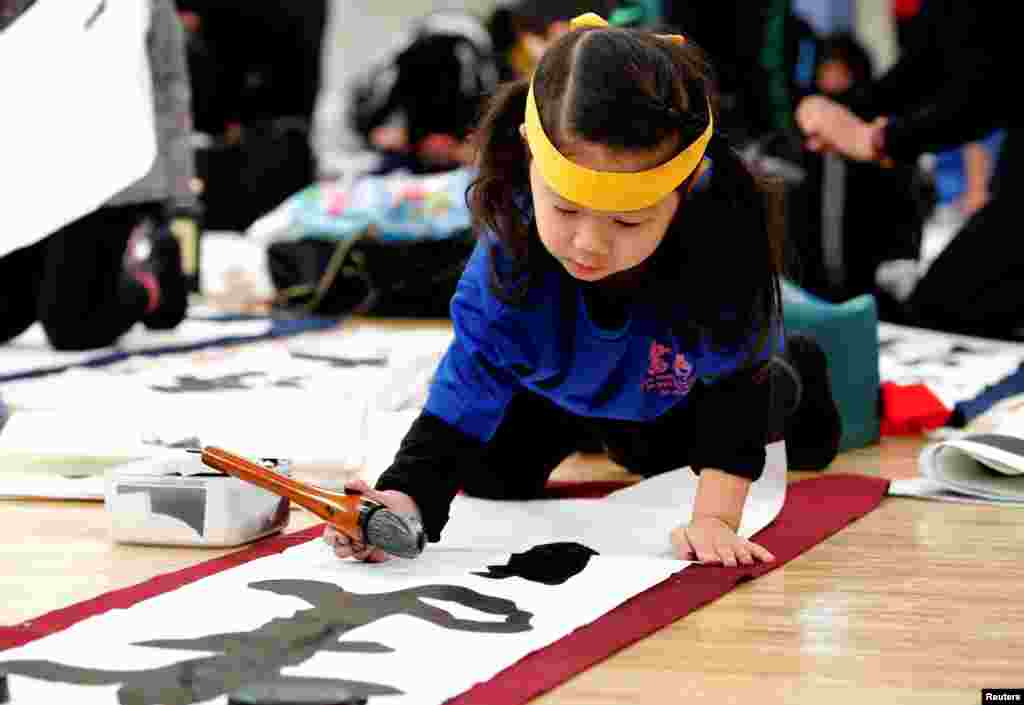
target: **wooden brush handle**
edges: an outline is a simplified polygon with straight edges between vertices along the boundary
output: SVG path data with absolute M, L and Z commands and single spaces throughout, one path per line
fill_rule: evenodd
M 208 466 L 261 487 L 280 496 L 286 497 L 320 517 L 356 541 L 363 542 L 360 524 L 360 505 L 363 500 L 360 496 L 333 492 L 285 477 L 245 458 L 213 446 L 206 446 L 201 453 L 202 462 Z

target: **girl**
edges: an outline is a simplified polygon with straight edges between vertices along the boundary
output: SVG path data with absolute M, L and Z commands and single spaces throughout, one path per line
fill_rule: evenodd
M 749 485 L 763 471 L 766 441 L 786 431 L 791 467 L 825 467 L 837 452 L 839 422 L 820 348 L 795 340 L 785 358 L 773 355 L 780 347 L 779 245 L 770 237 L 764 197 L 736 155 L 714 131 L 712 82 L 699 49 L 681 39 L 610 27 L 593 14 L 574 20 L 573 29 L 546 51 L 532 79 L 510 85 L 496 96 L 480 128 L 479 176 L 468 195 L 482 234 L 450 306 L 456 338 L 437 369 L 426 405 L 374 490 L 358 480 L 348 486 L 399 511 L 419 512 L 430 540 L 438 541 L 456 491 L 489 498 L 538 498 L 552 470 L 576 450 L 585 430 L 597 432 L 613 461 L 646 476 L 689 465 L 700 477 L 692 520 L 671 535 L 679 557 L 732 565 L 774 560 L 767 550 L 736 535 Z M 325 536 L 339 557 L 383 560 L 383 552 L 329 531 Z M 783 425 L 781 407 L 796 408 Z

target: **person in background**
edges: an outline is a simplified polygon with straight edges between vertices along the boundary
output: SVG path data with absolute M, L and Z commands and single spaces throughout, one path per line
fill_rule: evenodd
M 808 97 L 798 106 L 797 119 L 811 149 L 838 152 L 856 160 L 886 164 L 916 161 L 922 153 L 934 153 L 982 138 L 997 129 L 1005 129 L 1005 137 L 991 184 L 991 199 L 972 215 L 917 283 L 905 304 L 906 321 L 945 330 L 997 337 L 1015 337 L 1024 322 L 1024 280 L 1018 274 L 1024 267 L 1024 250 L 1013 236 L 1017 216 L 1013 199 L 1021 187 L 1015 134 L 1021 123 L 1019 101 L 1007 100 L 1007 92 L 1015 83 L 1016 66 L 1014 20 L 1004 3 L 963 3 L 956 0 L 926 0 L 916 19 L 929 29 L 914 36 L 928 38 L 915 49 L 902 55 L 896 64 L 881 77 L 851 91 L 839 102 L 822 95 Z
M 331 3 L 323 61 L 323 76 L 317 102 L 312 138 L 319 179 L 351 178 L 368 173 L 383 173 L 403 167 L 416 173 L 450 169 L 472 162 L 474 155 L 469 133 L 480 112 L 482 101 L 493 93 L 500 81 L 527 75 L 547 45 L 567 30 L 568 19 L 587 10 L 607 8 L 612 0 L 527 0 L 502 1 L 490 14 L 479 14 L 473 2 L 449 3 L 444 11 L 411 12 L 400 18 L 406 25 L 384 51 L 369 57 L 359 51 L 355 34 L 374 33 L 395 22 L 395 11 L 385 12 L 379 3 L 366 0 L 348 0 Z
M 874 71 L 873 62 L 867 50 L 853 34 L 846 32 L 839 32 L 823 38 L 820 53 L 820 60 L 816 70 L 815 86 L 819 92 L 832 96 L 841 96 L 855 86 L 872 79 Z
M 914 163 L 882 168 L 876 164 L 857 162 L 836 154 L 818 155 L 807 151 L 801 162 L 807 176 L 788 203 L 789 233 L 795 249 L 797 280 L 802 287 L 827 300 L 842 301 L 864 293 L 876 294 L 882 317 L 892 318 L 893 306 L 876 285 L 876 272 L 882 262 L 916 258 L 920 247 L 922 224 L 929 206 L 923 199 L 924 176 Z M 815 87 L 821 94 L 838 97 L 873 79 L 873 62 L 865 47 L 850 33 L 842 32 L 825 37 L 821 42 L 815 76 Z
M 499 500 L 540 497 L 551 472 L 576 449 L 582 428 L 600 434 L 612 460 L 645 477 L 688 465 L 700 475 L 693 514 L 668 536 L 679 558 L 735 565 L 775 560 L 768 550 L 737 535 L 749 486 L 764 470 L 767 442 L 785 436 L 789 468 L 819 469 L 829 464 L 837 452 L 841 420 L 832 397 L 824 353 L 810 338 L 788 338 L 782 351 L 779 232 L 770 229 L 765 196 L 739 156 L 717 131 L 714 86 L 701 49 L 682 38 L 610 26 L 590 13 L 545 51 L 533 76 L 509 84 L 494 97 L 480 127 L 479 177 L 469 191 L 479 242 L 451 303 L 455 337 L 434 376 L 427 403 L 374 490 L 360 480 L 347 486 L 400 512 L 419 512 L 430 541 L 439 541 L 456 491 Z M 332 531 L 324 535 L 338 556 L 378 562 L 387 555 Z
M 147 43 L 152 80 L 158 153 L 150 172 L 103 205 L 38 242 L 0 257 L 0 343 L 14 338 L 39 321 L 53 347 L 59 350 L 83 350 L 109 346 L 138 322 L 152 329 L 174 329 L 184 318 L 187 306 L 187 285 L 184 269 L 193 267 L 200 226 L 200 212 L 192 189 L 193 157 L 190 142 L 189 88 L 181 25 L 171 0 L 149 0 L 151 12 Z M 74 114 L 67 115 L 73 128 Z
M 456 61 L 448 70 L 449 87 L 470 94 L 480 91 L 479 60 L 490 53 L 490 39 L 481 21 L 464 4 L 450 4 L 444 12 L 430 13 L 431 2 L 411 3 L 401 8 L 387 7 L 375 0 L 336 0 L 329 3 L 321 61 L 321 72 L 311 133 L 311 141 L 318 180 L 350 179 L 365 174 L 386 172 L 403 162 L 414 163 L 416 145 L 410 145 L 408 122 L 403 109 L 412 96 L 403 96 L 396 91 L 399 74 L 399 57 L 412 47 L 411 57 L 426 48 L 447 44 L 448 58 L 437 57 L 439 61 Z M 427 141 L 436 154 L 443 147 L 454 152 L 457 146 L 454 134 L 447 139 Z M 432 74 L 414 94 L 433 87 L 442 77 Z M 367 37 L 388 37 L 383 48 L 378 44 L 368 46 Z M 436 106 L 440 112 L 452 107 L 431 99 L 426 107 Z M 453 52 L 458 47 L 467 60 L 461 62 Z M 439 154 L 433 161 L 445 161 Z M 414 48 L 418 38 L 424 41 Z
M 723 125 L 738 143 L 783 137 L 793 133 L 795 125 L 793 116 L 798 99 L 806 94 L 810 77 L 802 67 L 812 64 L 816 37 L 810 25 L 793 11 L 791 0 L 751 3 L 744 0 L 717 0 L 713 2 L 693 2 L 689 0 L 665 0 L 665 21 L 699 44 L 707 52 L 714 63 L 722 97 Z
M 237 0 L 175 0 L 187 32 L 187 51 L 194 94 L 193 108 L 196 130 L 217 137 L 238 138 L 237 132 L 247 126 L 282 117 L 294 118 L 309 124 L 312 119 L 320 73 L 321 43 L 326 22 L 327 0 L 262 0 L 256 3 Z
M 612 0 L 596 0 L 589 2 L 585 0 L 508 0 L 499 4 L 489 19 L 488 25 L 495 44 L 495 49 L 501 60 L 501 78 L 504 82 L 530 76 L 547 47 L 570 30 L 570 19 L 589 11 L 605 16 L 611 15 L 617 3 Z
M 989 184 L 1003 136 L 1002 131 L 996 131 L 981 140 L 938 152 L 929 165 L 935 185 L 936 211 L 933 215 L 945 225 L 952 223 L 956 228 L 989 200 Z M 935 28 L 927 13 L 921 16 L 925 0 L 891 0 L 891 15 L 896 35 L 898 51 L 903 56 L 919 51 L 927 51 Z
M 188 63 L 193 95 L 197 175 L 206 226 L 212 230 L 244 231 L 258 218 L 313 181 L 315 170 L 309 136 L 320 72 L 321 43 L 326 18 L 327 0 L 261 0 L 255 3 L 238 0 L 176 0 L 176 4 L 186 29 Z

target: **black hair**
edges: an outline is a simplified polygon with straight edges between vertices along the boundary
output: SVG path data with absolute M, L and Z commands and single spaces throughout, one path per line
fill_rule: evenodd
M 588 12 L 594 12 L 606 18 L 614 10 L 617 3 L 613 0 L 519 0 L 508 7 L 514 29 L 519 32 L 525 32 L 545 36 L 553 23 L 560 21 L 568 22 L 575 17 Z
M 622 150 L 655 149 L 676 138 L 684 148 L 704 132 L 718 100 L 711 68 L 700 48 L 691 42 L 680 44 L 641 30 L 618 28 L 583 28 L 568 33 L 545 52 L 532 78 L 543 129 L 556 146 L 572 137 Z M 780 229 L 770 228 L 766 194 L 731 146 L 716 131 L 707 148 L 713 172 L 706 187 L 690 192 L 693 176 L 680 186 L 681 203 L 661 244 L 649 260 L 651 277 L 660 294 L 654 300 L 686 305 L 690 320 L 678 323 L 722 346 L 742 345 L 756 330 L 762 341 L 775 330 L 781 318 L 780 278 L 782 266 Z M 524 80 L 504 86 L 494 97 L 478 131 L 479 173 L 468 194 L 476 226 L 492 231 L 519 268 L 515 277 L 492 276 L 496 296 L 521 302 L 540 268 L 550 263 L 533 225 L 522 217 L 519 201 L 528 189 L 529 154 L 518 130 L 523 122 L 528 81 Z
M 821 51 L 821 63 L 832 61 L 839 61 L 847 65 L 850 71 L 852 85 L 858 85 L 873 78 L 874 66 L 871 56 L 863 44 L 852 34 L 848 32 L 837 32 L 826 37 L 823 41 Z

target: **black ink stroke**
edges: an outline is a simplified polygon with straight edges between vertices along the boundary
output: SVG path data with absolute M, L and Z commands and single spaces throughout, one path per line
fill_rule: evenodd
M 253 388 L 247 383 L 249 378 L 266 376 L 265 372 L 242 372 L 207 378 L 198 377 L 190 374 L 176 376 L 173 385 L 153 385 L 149 388 L 158 391 L 168 393 L 180 393 L 203 392 L 235 390 L 249 390 Z
M 482 577 L 496 579 L 519 577 L 535 582 L 551 585 L 562 584 L 585 569 L 591 557 L 599 553 L 584 545 L 573 542 L 558 542 L 535 546 L 525 552 L 512 554 L 507 564 L 502 566 L 488 566 L 488 572 L 477 572 L 472 574 Z
M 107 9 L 107 0 L 100 0 L 98 5 L 86 20 L 83 27 L 87 30 L 91 29 L 98 19 Z
M 0 661 L 0 673 L 15 674 L 46 681 L 86 685 L 121 685 L 117 694 L 120 705 L 187 705 L 229 694 L 248 684 L 271 680 L 276 684 L 328 683 L 361 697 L 405 694 L 389 685 L 340 679 L 305 679 L 282 675 L 281 670 L 301 664 L 318 652 L 385 653 L 393 649 L 374 642 L 338 641 L 346 633 L 390 616 L 403 615 L 420 619 L 442 628 L 466 632 L 505 634 L 519 633 L 531 630 L 532 613 L 521 610 L 512 600 L 485 595 L 469 588 L 450 585 L 427 585 L 384 593 L 356 594 L 331 583 L 292 579 L 250 582 L 253 589 L 300 598 L 314 607 L 295 612 L 292 616 L 273 619 L 251 631 L 215 634 L 189 639 L 157 639 L 136 643 L 140 646 L 191 651 L 214 651 L 215 655 L 186 660 L 155 669 L 132 671 L 82 668 L 43 660 Z M 491 615 L 504 616 L 504 621 L 480 621 L 458 618 L 449 612 L 423 600 L 450 602 Z
M 164 515 L 180 520 L 196 531 L 201 538 L 204 534 L 205 525 L 206 491 L 203 487 L 182 487 L 140 484 L 136 485 L 122 485 L 117 486 L 117 495 L 144 494 L 149 496 L 150 512 L 155 515 Z
M 233 391 L 245 391 L 257 388 L 253 381 L 257 379 L 264 379 L 263 387 L 302 389 L 307 376 L 285 376 L 277 378 L 270 378 L 266 372 L 258 371 L 249 371 L 210 377 L 201 377 L 191 374 L 176 376 L 173 383 L 161 385 L 150 385 L 150 389 L 161 392 L 175 394 L 202 392 Z
M 299 359 L 327 363 L 327 366 L 333 368 L 350 368 L 362 366 L 385 367 L 388 363 L 387 357 L 370 357 L 360 358 L 324 355 L 301 352 L 291 352 L 292 357 Z

